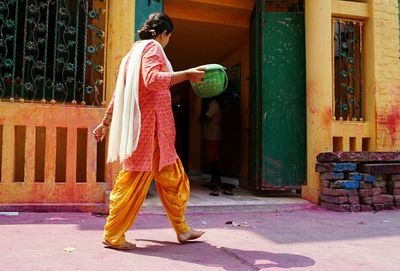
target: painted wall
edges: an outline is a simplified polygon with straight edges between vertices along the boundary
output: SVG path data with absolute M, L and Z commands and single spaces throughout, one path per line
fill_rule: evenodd
M 315 171 L 316 155 L 321 152 L 337 150 L 348 151 L 352 150 L 357 151 L 367 150 L 374 151 L 395 151 L 400 149 L 400 74 L 398 26 L 398 8 L 397 1 L 373 0 L 357 2 L 333 0 L 329 1 L 305 0 L 307 76 L 307 185 L 303 187 L 302 192 L 303 197 L 313 202 L 318 202 L 320 189 L 318 175 Z M 365 24 L 363 35 L 363 82 L 364 86 L 363 107 L 365 108 L 364 121 L 339 121 L 333 120 L 332 55 L 331 17 L 362 20 Z

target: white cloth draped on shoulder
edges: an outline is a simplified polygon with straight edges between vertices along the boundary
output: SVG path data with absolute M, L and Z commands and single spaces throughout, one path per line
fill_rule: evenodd
M 139 104 L 139 87 L 141 60 L 144 48 L 150 43 L 153 42 L 161 48 L 169 71 L 173 71 L 171 64 L 166 56 L 162 47 L 156 40 L 142 40 L 134 43 L 130 51 L 122 60 L 120 66 L 115 91 L 113 113 L 109 136 L 108 153 L 108 162 L 115 162 L 118 158 L 121 163 L 133 154 L 137 147 L 139 141 L 141 125 L 141 116 Z M 125 70 L 127 70 L 126 75 L 125 79 Z

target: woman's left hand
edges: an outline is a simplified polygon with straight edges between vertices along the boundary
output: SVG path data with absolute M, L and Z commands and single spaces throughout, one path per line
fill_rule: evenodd
M 93 134 L 96 140 L 99 142 L 103 141 L 106 135 L 108 130 L 108 126 L 107 126 L 102 123 L 101 123 L 93 130 Z
M 189 69 L 185 71 L 188 79 L 189 80 L 193 82 L 202 82 L 202 81 L 205 71 L 204 67 L 199 66 L 199 67 Z

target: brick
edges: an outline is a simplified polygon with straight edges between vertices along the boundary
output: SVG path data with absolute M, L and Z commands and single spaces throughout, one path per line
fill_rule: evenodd
M 393 203 L 393 196 L 391 195 L 385 194 L 381 194 L 379 195 L 373 196 L 373 204 L 380 204 Z
M 370 197 L 374 195 L 374 191 L 371 189 L 360 189 L 359 192 L 359 196 L 362 197 Z
M 326 153 L 321 153 L 317 155 L 317 161 L 320 162 L 393 162 L 400 161 L 400 152 L 324 152 Z
M 321 195 L 321 201 L 332 203 L 339 204 L 347 203 L 348 201 L 348 197 L 346 196 L 333 196 Z
M 375 211 L 379 211 L 384 210 L 384 204 L 373 204 L 371 205 L 374 210 Z
M 400 195 L 400 188 L 397 188 L 387 187 L 387 193 L 393 195 Z
M 346 212 L 350 211 L 350 205 L 348 204 L 336 204 L 325 202 L 321 202 L 321 207 L 330 210 L 340 212 Z
M 331 183 L 327 180 L 320 180 L 321 188 L 325 188 L 329 187 L 329 183 Z
M 365 204 L 370 205 L 373 203 L 373 198 L 371 197 L 366 197 L 364 198 L 360 198 L 360 200 L 361 204 Z
M 377 182 L 378 181 L 386 181 L 387 180 L 387 176 L 385 175 L 377 175 L 375 177 Z
M 347 179 L 354 181 L 358 181 L 358 182 L 362 180 L 362 176 L 361 173 L 355 172 L 351 172 L 346 174 L 347 176 L 346 180 Z
M 392 210 L 397 209 L 394 207 L 396 207 L 394 203 L 388 203 L 384 204 L 384 210 Z
M 382 193 L 382 189 L 378 187 L 375 187 L 371 190 L 373 191 L 373 195 L 378 195 Z
M 388 181 L 387 183 L 387 187 L 398 188 L 400 188 L 400 181 Z
M 360 207 L 360 211 L 363 212 L 370 212 L 374 211 L 373 207 L 371 205 L 367 205 L 361 204 Z
M 350 212 L 360 212 L 361 208 L 360 209 L 360 204 L 351 204 L 350 207 Z
M 330 184 L 330 181 L 328 180 L 320 180 L 321 189 L 322 188 L 328 188 Z
M 384 187 L 379 188 L 381 189 L 381 194 L 387 194 L 387 190 L 386 186 Z
M 376 181 L 376 176 L 364 173 L 360 174 L 362 175 L 362 181 L 372 183 Z
M 361 181 L 360 184 L 360 188 L 363 189 L 372 189 L 373 185 L 372 187 L 372 183 Z
M 394 195 L 393 198 L 394 198 L 394 202 L 396 203 L 400 203 L 400 195 Z
M 348 194 L 346 189 L 339 189 L 327 188 L 323 188 L 321 191 L 321 192 L 323 195 L 332 196 L 347 196 Z
M 336 181 L 332 181 L 330 184 L 330 187 L 332 188 L 336 188 L 353 189 L 358 189 L 359 187 L 359 182 L 352 181 L 348 180 L 340 180 Z
M 392 174 L 390 178 L 392 181 L 400 181 L 400 174 Z
M 324 172 L 326 173 L 321 173 L 320 175 L 320 179 L 323 180 L 337 180 L 344 179 L 344 173 L 330 172 Z
M 356 168 L 356 164 L 354 163 L 320 163 L 316 164 L 316 171 L 321 173 L 328 172 L 347 172 L 354 171 Z
M 352 196 L 348 197 L 348 202 L 351 204 L 358 204 L 360 203 L 359 198 L 358 196 Z
M 384 164 L 363 164 L 359 165 L 358 170 L 363 173 L 366 173 L 374 175 L 385 174 L 399 174 L 400 172 L 400 163 L 386 163 Z
M 378 180 L 372 184 L 374 185 L 372 186 L 377 187 L 381 187 L 381 188 L 386 186 L 387 184 L 387 182 L 383 180 Z
M 359 194 L 357 189 L 346 189 L 347 193 L 347 196 L 357 196 L 358 198 Z

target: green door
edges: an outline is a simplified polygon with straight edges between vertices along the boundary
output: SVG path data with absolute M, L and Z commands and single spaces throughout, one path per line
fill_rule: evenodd
M 273 8 L 264 5 L 269 1 L 256 1 L 255 11 L 252 18 L 251 33 L 252 46 L 257 48 L 251 53 L 251 68 L 254 72 L 254 76 L 251 76 L 250 115 L 251 119 L 250 134 L 250 151 L 249 155 L 253 155 L 249 171 L 250 185 L 257 189 L 289 189 L 304 184 L 306 177 L 306 93 L 304 15 L 301 11 L 275 12 Z M 282 10 L 281 6 L 276 10 Z
M 135 3 L 135 40 L 138 40 L 137 32 L 141 27 L 151 13 L 156 12 L 160 12 L 164 10 L 164 0 L 136 0 Z

